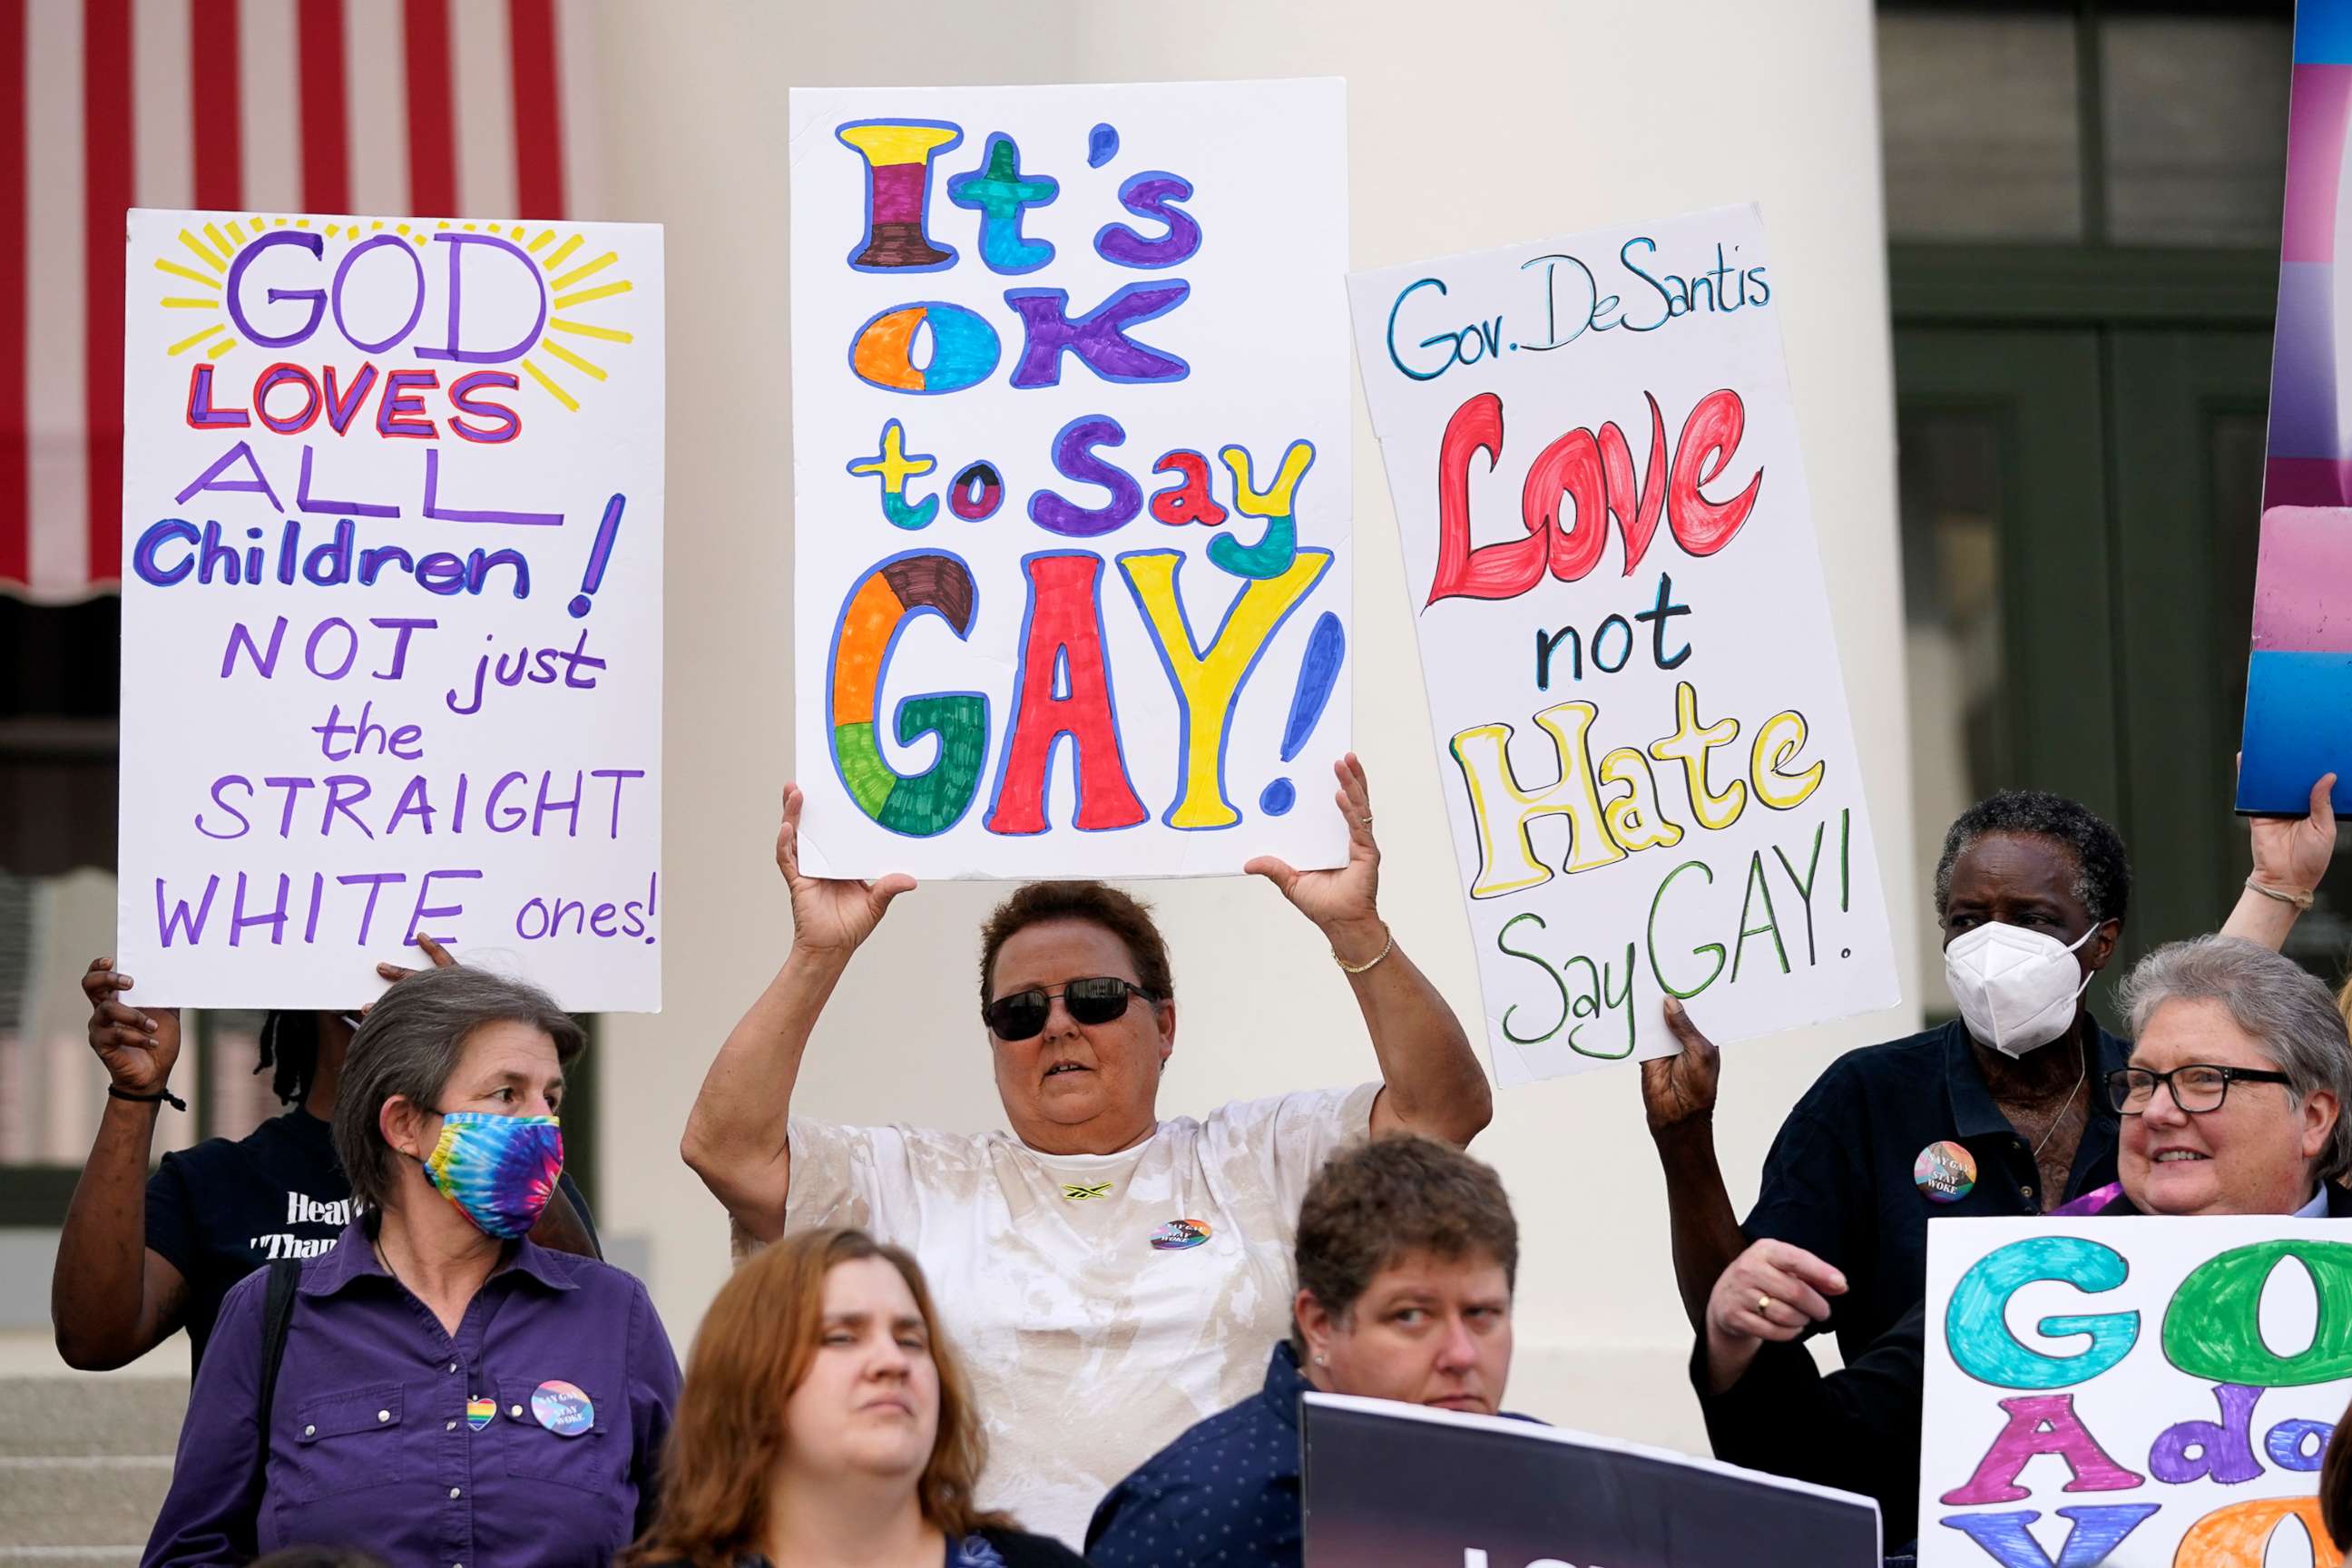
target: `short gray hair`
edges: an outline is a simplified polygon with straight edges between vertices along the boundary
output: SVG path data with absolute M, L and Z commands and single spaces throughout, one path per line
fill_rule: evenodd
M 2329 1091 L 2338 1102 L 2338 1118 L 2317 1163 L 2319 1179 L 2334 1183 L 2352 1169 L 2352 1038 L 2326 985 L 2294 962 L 2256 943 L 2218 934 L 2161 945 L 2135 965 L 2117 994 L 2135 1037 L 2143 1033 L 2158 1006 L 2168 1000 L 2220 1002 L 2238 1027 L 2261 1046 L 2289 1080 L 2289 1091 L 2299 1103 L 2318 1090 Z
M 332 1127 L 332 1143 L 358 1205 L 379 1209 L 395 1191 L 396 1156 L 380 1132 L 380 1110 L 394 1097 L 404 1097 L 423 1110 L 434 1110 L 474 1031 L 486 1025 L 510 1021 L 538 1029 L 553 1039 L 559 1061 L 568 1066 L 586 1047 L 583 1028 L 537 986 L 477 968 L 455 967 L 425 971 L 394 984 L 367 1014 L 352 1039 L 341 1074 Z

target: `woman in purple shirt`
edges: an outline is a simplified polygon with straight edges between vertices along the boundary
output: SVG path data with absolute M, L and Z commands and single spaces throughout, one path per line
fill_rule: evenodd
M 564 1068 L 585 1046 L 580 1028 L 537 989 L 478 970 L 451 967 L 406 979 L 371 1011 L 350 1047 L 332 1131 L 361 1213 L 330 1253 L 254 1273 L 229 1291 L 193 1391 L 169 1491 L 142 1563 L 239 1562 L 293 1542 L 362 1547 L 399 1568 L 605 1563 L 651 1518 L 654 1468 L 679 1385 L 676 1359 L 643 1285 L 620 1269 L 539 1247 L 526 1234 L 549 1198 L 562 1160 L 557 1119 Z

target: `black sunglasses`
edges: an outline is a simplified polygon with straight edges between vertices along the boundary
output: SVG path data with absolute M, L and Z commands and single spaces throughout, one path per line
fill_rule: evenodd
M 1133 983 L 1118 977 L 1103 976 L 1070 980 L 1055 994 L 1035 987 L 1003 995 L 985 1005 L 981 1012 L 988 1026 L 998 1037 L 1009 1041 L 1025 1040 L 1040 1034 L 1045 1026 L 1054 995 L 1059 994 L 1072 1019 L 1082 1025 L 1099 1025 L 1113 1021 L 1126 1013 L 1130 996 L 1153 1004 L 1160 999 Z
M 2165 1073 L 2137 1068 L 2119 1068 L 2106 1075 L 2105 1080 L 2111 1102 L 2121 1115 L 2142 1115 L 2152 1103 L 2158 1085 L 2167 1086 L 2179 1110 L 2188 1114 L 2202 1114 L 2217 1110 L 2225 1102 L 2230 1085 L 2239 1082 L 2292 1084 L 2285 1073 L 2211 1064 L 2189 1064 Z

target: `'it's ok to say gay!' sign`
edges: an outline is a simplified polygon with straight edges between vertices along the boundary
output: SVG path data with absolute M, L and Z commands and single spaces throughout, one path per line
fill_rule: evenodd
M 807 796 L 800 855 L 812 874 L 994 877 L 1231 873 L 1259 853 L 1324 867 L 1345 858 L 1345 825 L 1329 805 L 1332 764 L 1349 744 L 1349 475 L 1343 94 L 1338 81 L 876 91 L 795 90 L 792 96 L 796 771 Z

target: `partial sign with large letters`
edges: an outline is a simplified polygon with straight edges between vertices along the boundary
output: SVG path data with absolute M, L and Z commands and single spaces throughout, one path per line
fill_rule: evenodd
M 2326 1448 L 2352 1394 L 2352 1223 L 2284 1216 L 1937 1220 L 1930 1228 L 1919 1523 L 1922 1568 L 2049 1568 L 2049 1564 L 2114 1564 L 2117 1568 L 2257 1568 L 2288 1562 L 2333 1568 L 2339 1557 L 2322 1523 L 2315 1495 Z
M 1343 85 L 1322 81 L 792 92 L 795 772 L 806 795 L 800 857 L 813 875 L 982 877 L 1233 873 L 1260 853 L 1321 867 L 1345 859 L 1345 823 L 1332 806 L 1332 764 L 1349 746 L 1350 458 L 1344 273 L 1347 226 Z
M 1539 1423 L 1448 1412 L 1399 1402 L 1311 1394 L 1302 1401 L 1304 1568 L 1878 1568 L 1881 1546 L 1879 1507 L 1868 1498 Z
M 1824 589 L 1781 349 L 1779 287 L 1755 208 L 1738 207 L 1351 276 L 1361 371 L 1395 502 L 1409 597 L 1475 940 L 1496 1077 L 1507 1085 L 1674 1049 L 1660 1004 L 1675 995 L 1717 1040 L 1752 1037 L 1896 1002 L 1892 945 Z
M 126 308 L 119 962 L 151 1005 L 348 1009 L 374 994 L 376 960 L 414 963 L 419 932 L 541 982 L 574 1010 L 659 1007 L 663 474 L 662 242 L 657 226 L 135 210 L 130 214 Z

